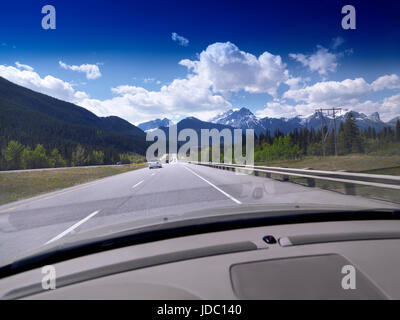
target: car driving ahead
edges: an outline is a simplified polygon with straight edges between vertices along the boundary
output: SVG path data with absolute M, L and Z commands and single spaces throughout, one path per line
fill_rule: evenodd
M 162 165 L 160 161 L 156 161 L 154 162 L 150 162 L 149 165 L 149 169 L 158 168 L 162 168 Z

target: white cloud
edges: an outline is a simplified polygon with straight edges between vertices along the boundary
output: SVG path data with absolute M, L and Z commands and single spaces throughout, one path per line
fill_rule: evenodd
M 382 76 L 380 77 L 371 84 L 374 91 L 377 91 L 385 89 L 399 89 L 400 87 L 400 78 L 395 74 L 391 74 L 393 75 L 388 75 Z
M 267 52 L 264 53 L 258 58 L 251 54 L 239 50 L 233 43 L 226 43 L 216 43 L 210 46 L 199 55 L 199 60 L 194 61 L 188 60 L 183 60 L 179 63 L 193 72 L 183 79 L 175 79 L 169 85 L 164 85 L 157 91 L 148 90 L 142 87 L 123 85 L 112 88 L 112 92 L 117 96 L 106 100 L 84 99 L 80 104 L 98 115 L 103 116 L 112 114 L 125 118 L 134 123 L 137 123 L 166 115 L 178 117 L 191 115 L 206 120 L 233 106 L 219 93 L 235 92 L 242 90 L 249 92 L 265 92 L 275 95 L 279 84 L 289 79 L 288 73 L 279 56 L 275 56 Z
M 352 110 L 369 115 L 377 111 L 379 112 L 380 118 L 384 121 L 388 121 L 400 114 L 400 94 L 386 98 L 381 101 L 372 101 L 368 100 L 363 102 L 358 101 L 348 102 L 339 106 L 347 110 Z M 316 103 L 296 104 L 291 105 L 281 101 L 268 102 L 264 109 L 256 111 L 256 115 L 259 117 L 274 117 L 278 118 L 283 117 L 293 117 L 301 115 L 308 116 L 314 113 L 316 109 L 320 109 L 321 105 Z
M 267 102 L 267 103 L 264 109 L 255 112 L 256 116 L 261 118 L 268 117 L 278 118 L 283 117 L 292 117 L 297 115 L 296 105 L 289 105 L 283 102 L 277 101 L 273 101 L 271 102 Z
M 28 65 L 24 64 L 22 64 L 17 61 L 16 63 L 15 61 L 15 65 L 20 69 L 26 70 L 29 71 L 34 71 L 34 68 Z
M 179 44 L 179 45 L 184 46 L 188 46 L 189 44 L 189 40 L 184 37 L 177 34 L 178 33 L 173 32 L 171 35 L 171 39 Z
M 309 103 L 320 103 L 326 105 L 335 105 L 354 100 L 367 95 L 371 92 L 371 86 L 362 78 L 353 79 L 347 79 L 340 82 L 334 81 L 330 81 L 318 82 L 310 86 L 300 89 L 294 90 L 290 89 L 283 94 L 284 98 L 292 99 L 297 102 L 302 101 Z
M 312 80 L 308 77 L 307 78 L 297 77 L 291 77 L 284 83 L 287 84 L 290 88 L 292 90 L 296 90 L 302 88 L 306 85 L 307 81 L 308 82 Z
M 215 43 L 207 47 L 207 49 L 201 52 L 198 60 L 193 61 L 187 59 L 180 61 L 180 64 L 193 71 L 205 85 L 211 86 L 213 91 L 220 93 L 237 92 L 241 90 L 251 93 L 267 93 L 275 97 L 278 86 L 289 78 L 289 74 L 284 63 L 279 55 L 273 55 L 269 52 L 265 52 L 258 57 L 240 50 L 233 43 L 227 42 L 225 43 Z
M 400 88 L 400 79 L 397 75 L 393 74 L 380 77 L 369 85 L 363 78 L 347 79 L 340 82 L 336 81 L 327 81 L 315 83 L 313 85 L 298 89 L 290 89 L 283 94 L 283 99 L 291 99 L 301 104 L 293 105 L 282 103 L 275 104 L 271 103 L 267 104 L 265 109 L 260 111 L 260 114 L 270 115 L 279 113 L 292 115 L 312 113 L 314 109 L 324 106 L 330 107 L 335 106 L 345 107 L 349 109 L 368 114 L 378 111 L 383 119 L 388 120 L 400 114 L 400 94 L 389 97 L 384 99 L 380 102 L 368 100 L 361 102 L 360 100 L 372 92 L 385 89 L 396 89 Z
M 83 64 L 79 66 L 75 65 L 68 65 L 65 63 L 61 61 L 59 61 L 59 65 L 64 69 L 69 70 L 80 72 L 86 74 L 86 78 L 92 80 L 101 77 L 101 73 L 99 68 L 98 65 L 92 64 Z
M 135 123 L 138 123 L 156 118 L 174 115 L 175 117 L 191 115 L 199 118 L 205 120 L 228 108 L 232 107 L 230 103 L 221 96 L 213 94 L 209 88 L 200 80 L 198 76 L 191 76 L 185 79 L 176 79 L 168 85 L 163 85 L 159 91 L 150 91 L 140 87 L 124 85 L 112 88 L 112 92 L 118 96 L 103 101 L 94 99 L 84 99 L 80 104 L 98 115 L 103 116 L 113 114 L 127 119 Z
M 377 109 L 382 113 L 382 119 L 390 120 L 394 118 L 395 117 L 400 115 L 400 94 L 398 94 L 384 99 L 382 105 L 381 109 Z
M 29 88 L 29 89 L 43 93 L 62 100 L 76 103 L 81 101 L 82 99 L 89 98 L 87 94 L 81 91 L 76 91 L 71 84 L 62 80 L 49 75 L 42 78 L 38 73 L 34 72 L 32 67 L 20 64 L 20 65 L 25 67 L 21 70 L 11 66 L 0 65 L 0 76 L 19 85 Z
M 299 62 L 304 66 L 309 68 L 313 72 L 317 71 L 321 75 L 326 76 L 330 72 L 335 72 L 338 65 L 337 59 L 338 55 L 333 53 L 329 52 L 329 50 L 321 46 L 317 46 L 317 51 L 310 55 L 300 54 L 302 53 L 294 54 L 292 53 L 288 56 Z

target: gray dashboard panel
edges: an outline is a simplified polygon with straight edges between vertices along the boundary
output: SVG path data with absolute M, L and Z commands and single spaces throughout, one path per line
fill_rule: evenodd
M 241 299 L 352 299 L 386 299 L 385 295 L 366 277 L 358 270 L 355 267 L 355 289 L 344 289 L 342 286 L 342 280 L 345 275 L 341 271 L 344 266 L 352 264 L 341 255 L 333 254 L 326 255 L 306 256 L 262 261 L 233 265 L 230 270 L 233 288 L 236 295 Z

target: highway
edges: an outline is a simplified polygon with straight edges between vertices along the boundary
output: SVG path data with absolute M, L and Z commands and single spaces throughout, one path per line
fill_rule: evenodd
M 14 258 L 74 233 L 108 225 L 148 217 L 172 215 L 179 215 L 203 209 L 251 204 L 279 204 L 283 203 L 332 205 L 336 204 L 353 206 L 376 207 L 391 207 L 390 203 L 318 189 L 281 181 L 184 163 L 164 164 L 162 169 L 151 169 L 145 168 L 125 173 L 24 200 L 0 206 L 0 265 Z

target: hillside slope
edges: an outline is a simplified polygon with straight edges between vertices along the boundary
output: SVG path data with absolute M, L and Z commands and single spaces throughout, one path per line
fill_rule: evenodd
M 116 152 L 133 152 L 144 154 L 146 148 L 145 133 L 140 129 L 120 118 L 114 116 L 102 118 L 81 107 L 33 91 L 10 82 L 0 77 L 0 147 L 4 147 L 9 140 L 17 140 L 24 145 L 33 146 L 39 142 L 48 148 L 71 148 L 80 144 L 92 149 L 98 148 Z

